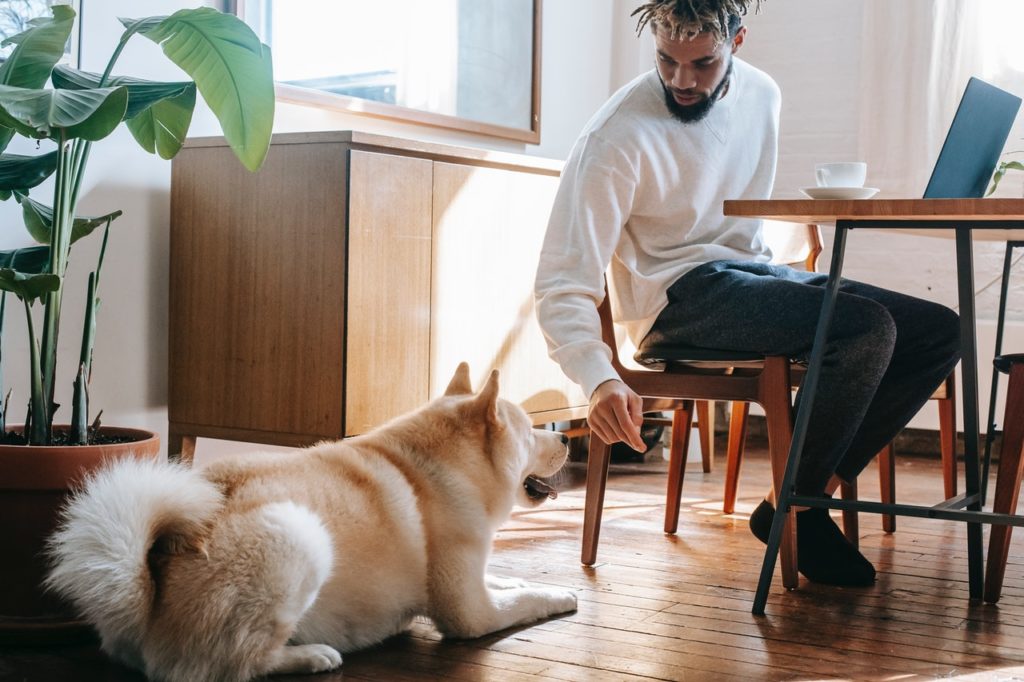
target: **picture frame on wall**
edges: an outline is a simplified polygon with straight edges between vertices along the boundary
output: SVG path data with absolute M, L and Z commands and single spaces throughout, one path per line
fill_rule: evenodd
M 37 17 L 50 16 L 50 7 L 57 4 L 70 5 L 77 13 L 76 23 L 65 49 L 65 55 L 61 62 L 76 68 L 80 65 L 81 39 L 80 41 L 82 0 L 0 0 L 0 43 L 10 37 L 22 32 L 28 28 L 31 20 Z M 15 47 L 12 43 L 0 48 L 0 62 L 6 59 Z

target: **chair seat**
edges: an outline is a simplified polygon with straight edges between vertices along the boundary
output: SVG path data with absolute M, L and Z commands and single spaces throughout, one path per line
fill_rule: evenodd
M 998 356 L 994 359 L 993 364 L 1000 373 L 1009 374 L 1012 364 L 1024 362 L 1024 353 L 1017 353 L 1015 354 L 1006 354 Z
M 704 348 L 674 344 L 650 344 L 634 353 L 634 360 L 643 366 L 653 369 L 664 369 L 674 364 L 679 364 L 693 367 L 714 369 L 734 367 L 761 367 L 764 363 L 765 355 L 761 353 Z

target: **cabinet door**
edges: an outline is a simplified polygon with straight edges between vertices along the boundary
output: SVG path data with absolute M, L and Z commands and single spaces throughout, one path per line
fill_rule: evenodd
M 345 435 L 356 435 L 423 404 L 428 398 L 428 380 L 430 308 L 431 199 L 432 161 L 368 152 L 352 151 L 350 156 L 348 245 L 349 251 L 347 330 L 346 346 Z
M 246 171 L 227 147 L 201 147 L 183 150 L 173 165 L 171 225 L 169 419 L 183 432 L 286 444 L 306 443 L 341 434 L 342 349 L 344 326 L 345 241 L 343 232 L 345 161 L 344 148 L 337 144 L 274 144 L 259 174 Z
M 493 367 L 501 371 L 501 396 L 520 404 L 532 414 L 536 423 L 565 416 L 555 412 L 587 404 L 579 388 L 565 377 L 549 355 L 535 315 L 533 283 L 543 237 L 558 181 L 555 176 L 517 171 L 434 162 L 432 299 L 430 395 L 441 394 L 460 360 L 469 362 L 475 387 L 479 386 Z

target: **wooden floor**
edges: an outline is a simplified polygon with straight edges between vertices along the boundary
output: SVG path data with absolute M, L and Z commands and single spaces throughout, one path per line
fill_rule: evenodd
M 1003 680 L 1024 679 L 1024 537 L 1013 547 L 1002 602 L 997 606 L 970 604 L 967 596 L 965 534 L 960 524 L 900 518 L 895 535 L 882 534 L 878 517 L 861 515 L 861 547 L 879 570 L 879 581 L 871 588 L 837 589 L 802 582 L 798 591 L 785 592 L 777 577 L 764 618 L 749 613 L 763 549 L 747 530 L 746 516 L 761 498 L 769 476 L 764 449 L 752 449 L 743 472 L 738 513 L 727 517 L 721 513 L 722 467 L 707 475 L 691 464 L 684 485 L 684 505 L 678 536 L 661 534 L 665 480 L 662 462 L 616 466 L 611 478 L 597 566 L 589 570 L 579 564 L 583 492 L 575 488 L 536 510 L 516 513 L 499 534 L 492 562 L 493 572 L 576 589 L 581 604 L 577 614 L 473 641 L 444 643 L 428 623 L 417 623 L 413 632 L 369 651 L 347 655 L 341 673 L 275 679 L 336 681 L 345 680 L 782 680 L 853 679 L 908 680 L 937 678 Z M 52 651 L 0 651 L 0 681 L 138 681 L 142 677 L 104 660 L 93 646 Z M 900 501 L 932 503 L 942 488 L 937 460 L 900 458 L 896 482 Z M 862 497 L 876 499 L 876 472 L 872 467 L 861 485 Z

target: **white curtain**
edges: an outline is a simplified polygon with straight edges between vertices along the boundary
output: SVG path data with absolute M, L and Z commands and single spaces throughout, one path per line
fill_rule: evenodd
M 968 79 L 973 75 L 1017 94 L 1024 94 L 1024 50 L 1016 33 L 1024 17 L 1024 2 L 1016 0 L 867 0 L 864 13 L 861 85 L 860 148 L 862 158 L 870 164 L 872 178 L 887 196 L 918 197 L 924 188 Z M 1008 178 L 1000 194 L 1009 193 L 1020 196 L 1020 178 Z M 1022 148 L 1020 120 L 1007 144 L 1007 150 Z

